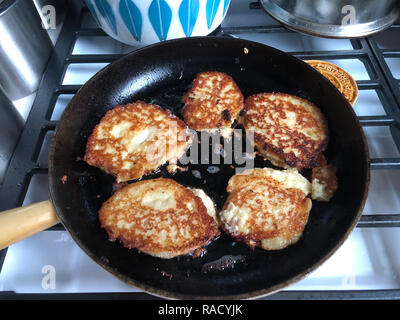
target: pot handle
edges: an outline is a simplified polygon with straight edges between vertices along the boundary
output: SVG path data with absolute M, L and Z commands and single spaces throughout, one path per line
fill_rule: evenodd
M 48 228 L 58 223 L 59 221 L 53 205 L 50 200 L 45 201 L 5 211 L 0 213 L 0 250 L 5 248 L 10 245 Z

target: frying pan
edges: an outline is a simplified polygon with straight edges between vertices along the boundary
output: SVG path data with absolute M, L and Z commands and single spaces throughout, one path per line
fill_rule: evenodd
M 36 218 L 29 219 L 25 217 L 33 211 L 28 208 L 11 210 L 8 215 L 21 217 L 18 223 L 34 220 L 35 227 L 42 220 L 43 225 L 30 233 L 35 232 L 60 220 L 76 242 L 94 261 L 121 280 L 157 296 L 188 299 L 213 298 L 235 299 L 260 297 L 277 291 L 299 280 L 319 266 L 338 249 L 356 225 L 365 203 L 369 181 L 369 154 L 362 128 L 352 108 L 338 90 L 318 72 L 299 59 L 271 47 L 250 41 L 220 37 L 198 37 L 167 41 L 135 51 L 110 64 L 95 75 L 78 91 L 67 107 L 57 126 L 52 142 L 49 160 L 49 181 L 51 201 L 33 205 L 36 210 Z M 330 203 L 314 202 L 303 236 L 297 243 L 279 251 L 252 250 L 244 244 L 235 241 L 222 232 L 220 237 L 207 246 L 207 253 L 201 257 L 184 256 L 171 259 L 159 259 L 122 246 L 118 241 L 110 242 L 104 229 L 100 227 L 97 214 L 101 204 L 113 194 L 113 177 L 82 161 L 88 136 L 107 111 L 117 105 L 141 100 L 168 108 L 180 117 L 181 98 L 198 72 L 211 70 L 224 72 L 233 77 L 245 97 L 259 92 L 282 92 L 297 95 L 310 101 L 319 107 L 328 120 L 330 131 L 330 142 L 325 154 L 328 162 L 336 165 L 339 187 Z M 226 189 L 228 180 L 235 172 L 234 166 L 221 162 L 217 170 L 210 171 L 208 164 L 188 164 L 188 170 L 171 175 L 164 168 L 145 178 L 170 177 L 186 186 L 202 188 L 213 200 L 220 210 L 227 196 Z M 204 267 L 227 258 L 236 263 L 225 269 L 209 268 L 206 273 Z M 257 157 L 254 163 L 257 167 L 272 167 L 269 162 Z M 6 222 L 15 221 L 9 217 L 0 222 L 3 229 L 0 234 L 5 234 Z M 306 169 L 303 174 L 309 175 Z M 18 239 L 10 239 L 9 243 Z

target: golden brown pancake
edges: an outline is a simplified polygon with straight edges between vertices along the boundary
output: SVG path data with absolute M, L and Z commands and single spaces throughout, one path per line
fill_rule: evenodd
M 211 71 L 201 73 L 194 79 L 192 88 L 183 96 L 184 108 L 182 113 L 185 123 L 191 128 L 198 131 L 205 130 L 209 131 L 220 130 L 222 135 L 227 136 L 232 133 L 231 127 L 240 112 L 243 108 L 243 96 L 240 90 L 232 78 L 228 75 L 224 73 Z
M 189 189 L 170 179 L 160 178 L 141 181 L 130 184 L 120 189 L 109 199 L 103 204 L 99 212 L 99 218 L 102 227 L 106 229 L 111 241 L 118 239 L 128 248 L 135 248 L 150 255 L 162 258 L 171 258 L 189 253 L 209 243 L 219 232 L 215 220 L 208 214 L 207 209 L 201 198 L 197 196 Z
M 192 140 L 189 128 L 180 120 L 169 111 L 155 105 L 138 101 L 131 104 L 118 106 L 108 111 L 93 131 L 88 140 L 84 160 L 89 164 L 97 167 L 115 176 L 117 183 L 141 178 L 145 174 L 152 172 L 165 163 L 175 164 L 188 148 Z
M 292 95 L 280 93 L 261 93 L 250 96 L 246 99 L 242 123 L 246 131 L 254 134 L 254 144 L 259 154 L 271 161 L 274 165 L 286 168 L 293 167 L 299 169 L 316 167 L 317 157 L 327 147 L 329 136 L 327 122 L 325 118 L 318 107 L 306 100 Z
M 230 193 L 219 215 L 222 229 L 232 237 L 239 241 L 243 241 L 253 248 L 257 246 L 267 250 L 280 250 L 298 241 L 304 230 L 312 204 L 311 199 L 306 197 L 311 191 L 311 184 L 294 169 L 282 170 L 276 170 L 269 168 L 257 168 L 251 170 L 247 170 L 242 174 L 235 175 L 229 180 L 227 191 Z
M 312 194 L 311 196 L 313 200 L 327 202 L 331 200 L 336 191 L 338 187 L 338 183 L 336 173 L 337 170 L 335 166 L 331 164 L 327 164 L 327 161 L 322 153 L 318 158 L 318 166 L 312 169 Z

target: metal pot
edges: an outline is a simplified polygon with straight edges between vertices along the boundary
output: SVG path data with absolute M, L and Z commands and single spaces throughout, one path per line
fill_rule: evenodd
M 0 3 L 0 84 L 10 100 L 15 100 L 20 99 L 28 95 L 37 90 L 44 69 L 52 51 L 53 46 L 47 31 L 43 29 L 40 17 L 32 1 L 18 0 L 5 0 Z
M 12 103 L 7 97 L 0 87 L 0 185 L 4 178 L 5 174 L 7 170 L 10 159 L 23 127 L 23 120 L 16 109 Z
M 376 1 L 378 0 L 280 0 L 260 0 L 262 7 L 274 18 L 289 28 L 298 31 L 318 36 L 334 38 L 355 38 L 367 36 L 385 29 L 394 23 L 399 15 L 399 10 L 400 2 L 396 0 Z

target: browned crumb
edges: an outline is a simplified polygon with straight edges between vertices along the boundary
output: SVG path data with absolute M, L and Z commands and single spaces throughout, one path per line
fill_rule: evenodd
M 203 248 L 198 248 L 191 253 L 192 258 L 198 258 L 203 256 L 207 253 L 207 249 Z
M 164 271 L 160 271 L 161 275 L 168 278 L 170 281 L 172 279 L 173 275 L 168 273 Z
M 64 184 L 64 186 L 67 181 L 67 177 L 65 174 L 61 179 L 62 184 Z

